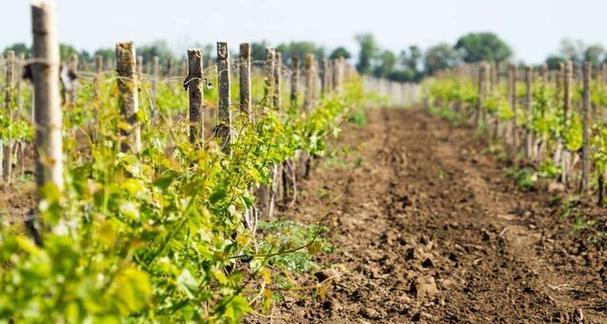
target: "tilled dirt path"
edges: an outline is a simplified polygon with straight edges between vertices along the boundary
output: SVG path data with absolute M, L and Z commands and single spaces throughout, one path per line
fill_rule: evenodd
M 483 152 L 484 146 L 471 130 L 451 127 L 448 123 L 428 116 L 420 110 L 371 110 L 366 127 L 349 126 L 335 147 L 348 155 L 325 159 L 311 180 L 304 184 L 304 197 L 299 207 L 285 216 L 310 223 L 325 215 L 332 223 L 332 240 L 337 252 L 321 258 L 320 263 L 328 269 L 317 274 L 318 280 L 330 280 L 333 285 L 323 300 L 317 296 L 297 301 L 290 298 L 278 305 L 267 321 L 298 323 L 362 323 L 366 322 L 401 323 L 416 321 L 436 323 L 511 323 L 570 322 L 607 323 L 607 295 L 605 277 L 605 253 L 598 248 L 581 243 L 572 232 L 568 221 L 559 215 L 559 207 L 549 203 L 554 200 L 546 191 L 521 192 L 506 175 L 505 167 Z

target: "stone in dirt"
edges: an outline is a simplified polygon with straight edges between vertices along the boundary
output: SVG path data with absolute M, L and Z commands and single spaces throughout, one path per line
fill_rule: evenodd
M 363 307 L 365 308 L 361 308 L 360 314 L 364 317 L 371 320 L 376 320 L 381 318 L 381 316 L 379 312 L 372 308 L 368 307 Z
M 433 300 L 439 293 L 434 277 L 430 276 L 420 276 L 415 279 L 412 286 L 412 291 L 415 295 L 418 300 L 422 300 L 426 299 Z

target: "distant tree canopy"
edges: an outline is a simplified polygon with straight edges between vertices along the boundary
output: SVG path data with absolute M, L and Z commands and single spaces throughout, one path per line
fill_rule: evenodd
M 550 70 L 555 70 L 559 69 L 560 62 L 561 64 L 567 60 L 561 56 L 553 55 L 549 55 L 545 61 L 546 64 Z
M 358 63 L 356 65 L 356 69 L 362 74 L 367 74 L 371 73 L 373 62 L 377 56 L 380 50 L 373 35 L 369 33 L 357 35 L 355 38 L 359 45 L 358 59 Z
M 458 63 L 459 57 L 457 52 L 450 45 L 445 43 L 442 43 L 429 48 L 426 52 L 424 58 L 424 72 L 429 75 L 433 75 L 438 71 L 449 68 L 454 66 Z
M 470 33 L 459 38 L 454 47 L 459 53 L 463 61 L 468 63 L 472 63 L 484 61 L 504 61 L 510 58 L 512 54 L 512 51 L 509 46 L 494 33 Z
M 26 44 L 22 43 L 15 43 L 5 48 L 3 52 L 4 56 L 10 50 L 14 51 L 16 55 L 18 55 L 22 53 L 27 57 L 30 53 L 30 49 Z
M 349 51 L 344 47 L 339 47 L 334 50 L 331 53 L 329 57 L 331 59 L 342 58 L 349 59 L 352 57 Z
M 354 36 L 358 46 L 355 66 L 359 73 L 404 82 L 417 82 L 427 76 L 463 63 L 473 63 L 482 61 L 495 62 L 508 61 L 512 55 L 511 47 L 493 33 L 470 33 L 460 37 L 454 45 L 441 43 L 428 47 L 425 51 L 416 45 L 405 46 L 400 52 L 381 48 L 373 34 L 365 33 Z M 563 39 L 557 54 L 548 56 L 545 61 L 549 69 L 558 69 L 560 63 L 570 60 L 576 65 L 589 60 L 595 67 L 607 61 L 607 50 L 599 44 L 586 45 L 581 40 Z M 353 55 L 348 48 L 341 46 L 328 50 L 317 43 L 306 41 L 294 41 L 279 44 L 274 48 L 282 54 L 284 63 L 289 64 L 293 56 L 304 58 L 306 54 L 313 53 L 318 61 L 326 58 L 340 58 L 351 59 Z M 180 61 L 186 55 L 175 55 L 166 41 L 160 40 L 151 43 L 137 46 L 137 54 L 143 57 L 144 63 L 150 62 L 154 56 L 158 56 L 165 69 L 167 60 Z M 97 55 L 102 56 L 105 61 L 113 61 L 115 48 L 101 48 L 91 53 L 83 50 L 79 51 L 71 44 L 60 43 L 60 58 L 65 61 L 73 54 L 78 54 L 81 61 L 92 62 Z M 267 48 L 273 46 L 265 40 L 251 43 L 251 59 L 258 64 L 265 61 Z M 215 44 L 198 44 L 191 47 L 203 49 L 203 61 L 206 67 L 215 63 Z M 26 43 L 16 43 L 4 48 L 3 55 L 9 50 L 29 55 L 31 49 Z M 234 55 L 238 56 L 236 48 Z
M 277 51 L 281 52 L 282 58 L 285 63 L 290 61 L 291 57 L 297 56 L 301 58 L 305 57 L 306 54 L 310 53 L 314 54 L 316 59 L 320 60 L 325 57 L 325 49 L 321 46 L 319 46 L 312 42 L 292 42 L 288 43 L 279 44 L 276 48 Z

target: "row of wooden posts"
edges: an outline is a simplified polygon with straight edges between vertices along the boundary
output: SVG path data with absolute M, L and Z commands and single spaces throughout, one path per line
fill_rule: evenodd
M 531 119 L 527 117 L 527 124 L 520 128 L 516 121 L 518 105 L 521 105 L 529 115 L 533 112 L 533 85 L 536 80 L 544 84 L 553 83 L 557 89 L 556 100 L 563 111 L 564 127 L 568 127 L 571 121 L 573 87 L 581 81 L 583 89 L 581 111 L 583 135 L 582 147 L 580 152 L 569 152 L 563 143 L 557 143 L 556 148 L 551 157 L 556 165 L 560 166 L 562 170 L 560 181 L 566 188 L 572 187 L 581 193 L 587 193 L 590 188 L 590 179 L 592 167 L 590 138 L 591 134 L 592 120 L 599 121 L 604 126 L 606 121 L 604 114 L 598 106 L 592 107 L 591 98 L 591 83 L 596 82 L 603 85 L 607 79 L 607 66 L 603 65 L 595 71 L 593 79 L 592 66 L 591 62 L 585 62 L 579 66 L 575 66 L 571 61 L 560 63 L 557 70 L 551 70 L 545 65 L 537 69 L 530 67 L 521 68 L 512 64 L 508 65 L 505 73 L 499 64 L 491 64 L 484 62 L 474 66 L 468 65 L 456 68 L 455 73 L 459 75 L 470 75 L 477 81 L 479 94 L 478 104 L 470 115 L 477 126 L 484 125 L 493 130 L 493 138 L 502 137 L 508 145 L 521 150 L 527 160 L 540 164 L 546 161 L 548 145 L 546 138 L 541 138 L 531 131 Z M 484 108 L 490 93 L 500 86 L 504 73 L 507 77 L 508 102 L 513 111 L 513 117 L 510 123 L 501 124 L 497 118 L 490 116 Z M 598 178 L 599 189 L 598 194 L 599 204 L 603 203 L 603 193 L 604 175 L 600 174 Z M 521 102 L 517 96 L 517 88 L 521 80 L 526 93 Z M 579 161 L 579 181 L 573 181 L 572 172 Z
M 367 75 L 362 77 L 365 90 L 369 93 L 377 94 L 381 99 L 385 99 L 372 104 L 382 107 L 396 107 L 398 108 L 409 107 L 419 102 L 421 95 L 421 89 L 418 83 L 412 82 L 399 82 Z
M 33 44 L 32 57 L 27 61 L 33 83 L 34 102 L 33 106 L 36 137 L 34 150 L 36 154 L 36 178 L 39 186 L 51 182 L 59 189 L 63 189 L 62 104 L 76 99 L 78 56 L 72 56 L 65 68 L 61 68 L 58 43 L 55 29 L 53 8 L 46 2 L 32 4 Z M 142 149 L 141 126 L 136 117 L 139 109 L 139 80 L 143 70 L 142 58 L 137 56 L 133 42 L 116 44 L 115 63 L 119 93 L 119 106 L 124 120 L 130 124 L 130 129 L 121 128 L 121 140 L 120 147 L 123 152 L 139 153 Z M 291 61 L 290 100 L 296 102 L 302 92 L 304 109 L 310 112 L 320 95 L 343 92 L 346 79 L 356 72 L 344 59 L 325 60 L 318 64 L 313 54 L 307 54 L 303 63 L 303 92 L 300 88 L 300 59 L 294 56 Z M 187 75 L 183 84 L 189 96 L 189 140 L 200 147 L 204 142 L 204 97 L 203 86 L 206 81 L 202 51 L 198 49 L 189 49 L 187 53 Z M 227 43 L 219 42 L 217 46 L 217 59 L 218 119 L 213 134 L 218 138 L 224 153 L 229 155 L 234 137 L 232 130 L 231 66 L 230 53 Z M 281 101 L 282 75 L 283 66 L 281 54 L 269 47 L 264 65 L 264 80 L 265 84 L 264 105 L 277 110 L 284 105 Z M 240 46 L 238 65 L 240 92 L 239 110 L 253 120 L 251 89 L 251 45 L 243 42 Z M 159 72 L 159 60 L 156 56 L 152 62 L 152 94 L 155 95 Z M 265 213 L 271 215 L 278 190 L 274 188 L 270 192 Z M 102 72 L 103 64 L 101 57 L 95 57 L 95 70 L 97 74 Z M 6 92 L 11 91 L 14 76 L 7 76 Z M 279 167 L 274 169 L 275 182 L 280 182 L 282 172 Z M 12 64 L 6 71 L 14 71 Z M 154 114 L 155 106 L 150 111 Z

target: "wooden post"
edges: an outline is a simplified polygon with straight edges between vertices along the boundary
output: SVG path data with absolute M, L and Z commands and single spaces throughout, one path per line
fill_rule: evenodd
M 273 88 L 275 84 L 274 79 L 274 74 L 275 66 L 274 68 L 275 60 L 275 53 L 274 49 L 270 48 L 266 48 L 266 57 L 264 67 L 265 80 L 264 94 L 264 98 L 263 100 L 264 104 L 271 108 L 273 103 Z
M 571 108 L 571 91 L 573 80 L 573 65 L 571 61 L 568 61 L 565 65 L 564 81 L 563 92 L 564 90 L 563 96 L 564 104 L 563 102 L 564 116 L 564 126 L 567 127 L 569 120 L 569 112 Z
M 332 81 L 332 89 L 337 92 L 339 91 L 339 60 L 337 59 L 333 59 L 332 61 L 331 59 L 332 73 L 331 73 L 333 77 Z
M 9 117 L 9 122 L 12 123 L 13 107 L 13 101 L 15 61 L 15 55 L 14 51 L 10 50 L 6 52 L 6 59 L 5 64 L 6 68 L 5 73 L 5 111 Z M 12 159 L 11 155 L 12 149 L 12 144 L 10 139 L 1 139 L 0 145 L 2 146 L 1 157 L 2 166 L 0 169 L 0 177 L 8 183 L 11 183 L 12 165 Z
M 274 58 L 275 62 L 274 67 L 274 73 L 273 77 L 274 81 L 273 96 L 273 105 L 275 109 L 280 110 L 281 106 L 281 102 L 282 72 L 282 55 L 280 52 L 276 52 Z
M 103 69 L 103 57 L 99 55 L 98 54 L 95 58 L 95 72 L 98 74 L 102 73 Z
M 591 117 L 590 119 L 591 101 L 590 87 L 591 79 L 591 62 L 584 62 L 583 67 L 583 135 L 582 158 L 581 162 L 582 174 L 580 188 L 581 193 L 585 193 L 589 190 L 590 168 L 591 170 L 590 162 L 590 139 Z
M 77 54 L 73 54 L 69 59 L 67 68 L 68 76 L 67 82 L 69 83 L 68 87 L 67 96 L 67 102 L 74 104 L 76 100 L 78 82 L 77 81 L 77 75 L 78 71 L 79 59 Z
M 120 92 L 119 99 L 121 114 L 124 122 L 128 123 L 130 129 L 121 128 L 121 151 L 124 152 L 130 151 L 136 154 L 141 151 L 141 132 L 139 123 L 137 119 L 138 107 L 138 82 L 136 70 L 136 52 L 132 42 L 126 42 L 116 44 L 116 69 L 118 76 L 118 87 Z
M 485 98 L 485 91 L 487 80 L 486 81 L 487 71 L 487 66 L 485 62 L 479 63 L 478 88 L 479 98 L 477 104 L 476 110 L 475 123 L 476 127 L 481 127 L 482 123 L 483 125 Z
M 291 74 L 291 92 L 290 96 L 291 104 L 292 106 L 296 106 L 299 95 L 300 70 L 299 72 L 300 64 L 300 62 L 299 57 L 293 56 L 291 59 L 292 66 L 291 69 L 292 69 Z
M 230 69 L 228 44 L 224 42 L 217 42 L 217 63 L 218 85 L 218 111 L 219 123 L 216 130 L 216 134 L 222 139 L 222 151 L 226 154 L 231 154 L 231 116 L 230 107 L 231 103 L 230 84 Z
M 305 95 L 304 106 L 307 112 L 312 109 L 314 94 L 314 85 L 315 81 L 313 68 L 314 62 L 314 54 L 310 53 L 306 55 L 305 66 Z
M 167 78 L 171 78 L 173 75 L 173 62 L 172 58 L 168 58 L 167 63 Z
M 144 62 L 143 61 L 143 56 L 138 56 L 137 59 L 137 72 L 139 80 L 141 80 L 143 73 Z
M 63 171 L 62 118 L 59 79 L 60 59 L 59 46 L 55 29 L 55 22 L 54 7 L 48 2 L 39 1 L 32 4 L 33 56 L 32 73 L 33 77 L 36 132 L 35 150 L 36 156 L 36 180 L 39 190 L 44 184 L 51 183 L 60 191 L 64 188 Z
M 320 85 L 320 91 L 321 97 L 326 95 L 327 93 L 328 81 L 327 82 L 328 70 L 327 59 L 323 59 L 319 64 Z
M 556 96 L 557 102 L 561 102 L 560 101 L 562 97 L 563 81 L 564 77 L 565 65 L 563 62 L 560 62 L 558 66 L 558 70 L 556 72 L 555 82 L 556 86 Z
M 240 108 L 241 112 L 248 116 L 249 120 L 253 120 L 251 105 L 252 98 L 251 97 L 251 48 L 250 43 L 241 43 L 240 46 L 240 67 L 239 71 L 240 95 Z
M 202 117 L 203 111 L 203 93 L 201 88 L 203 77 L 203 68 L 202 53 L 200 49 L 190 49 L 187 51 L 188 63 L 188 73 L 183 85 L 187 89 L 189 98 L 189 139 L 192 144 L 201 147 L 204 140 L 204 118 Z
M 12 120 L 16 120 L 18 117 L 23 111 L 24 105 L 24 99 L 22 94 L 22 90 L 23 86 L 22 78 L 19 74 L 16 79 L 16 83 L 15 96 L 17 100 L 17 113 L 12 116 Z M 20 169 L 20 174 L 22 177 L 25 173 L 25 168 L 26 160 L 25 162 L 24 148 L 26 143 L 23 139 L 19 141 L 18 146 L 15 150 L 15 161 L 19 161 Z M 25 60 L 25 53 L 21 52 L 18 57 L 17 71 L 22 71 L 26 63 Z
M 571 61 L 569 61 L 565 63 L 564 62 L 561 75 L 562 79 L 562 89 L 563 93 L 562 97 L 563 103 L 563 127 L 567 128 L 569 124 L 569 113 L 571 106 L 571 89 L 573 82 L 573 66 Z M 570 153 L 565 146 L 561 154 L 561 165 L 562 171 L 561 178 L 561 182 L 567 187 L 569 180 L 570 158 Z
M 533 71 L 531 67 L 527 67 L 525 70 L 525 85 L 526 89 L 525 104 L 525 108 L 527 115 L 525 129 L 525 141 L 524 150 L 525 158 L 530 158 L 532 154 L 532 134 L 531 130 L 533 114 L 532 107 L 532 78 Z
M 516 123 L 517 113 L 517 106 L 516 89 L 517 69 L 515 65 L 511 64 L 509 66 L 509 75 L 508 73 L 509 81 L 509 99 L 513 114 L 511 125 L 511 144 L 517 145 L 517 127 Z
M 160 76 L 160 58 L 154 55 L 152 63 L 152 74 L 151 95 L 152 95 L 150 116 L 152 121 L 153 122 L 158 112 L 157 106 L 158 84 Z

